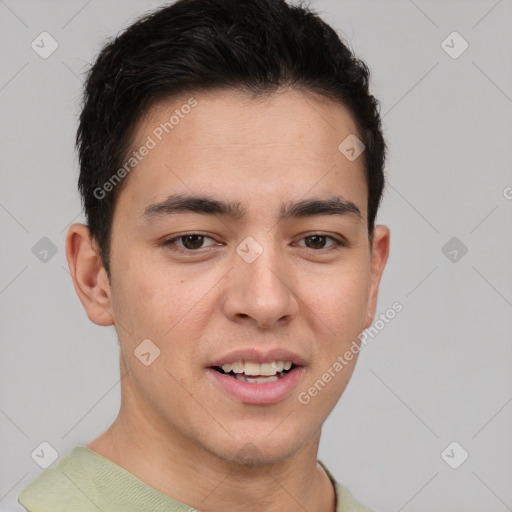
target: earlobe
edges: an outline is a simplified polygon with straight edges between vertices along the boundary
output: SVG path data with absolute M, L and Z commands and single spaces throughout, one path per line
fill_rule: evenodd
M 370 264 L 371 280 L 369 288 L 367 307 L 367 314 L 364 327 L 366 329 L 372 324 L 376 311 L 379 286 L 384 269 L 388 260 L 390 244 L 390 230 L 385 226 L 379 225 L 375 227 L 372 248 L 372 254 Z
M 97 325 L 106 326 L 115 324 L 111 307 L 111 298 L 110 287 L 107 276 L 102 264 L 95 240 L 93 239 L 87 226 L 80 224 L 74 224 L 69 227 L 66 239 L 66 254 L 71 275 L 76 292 L 90 320 Z

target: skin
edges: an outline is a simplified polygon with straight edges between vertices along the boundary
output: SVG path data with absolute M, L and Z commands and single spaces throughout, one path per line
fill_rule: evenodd
M 114 325 L 119 336 L 122 399 L 119 415 L 109 429 L 87 447 L 120 465 L 157 490 L 177 500 L 204 511 L 335 511 L 336 499 L 333 486 L 317 461 L 321 427 L 346 388 L 358 357 L 354 357 L 307 406 L 298 402 L 297 395 L 314 384 L 374 319 L 380 280 L 389 254 L 390 229 L 381 225 L 375 227 L 371 254 L 366 219 L 367 194 L 362 157 L 350 162 L 337 148 L 344 139 L 358 130 L 345 106 L 305 91 L 282 90 L 255 100 L 239 91 L 220 91 L 193 95 L 199 104 L 136 166 L 121 190 L 115 207 L 111 246 L 111 283 L 101 264 L 96 245 L 85 225 L 73 224 L 67 234 L 67 256 L 75 288 L 90 320 L 99 325 Z M 209 362 L 233 350 L 255 346 L 262 351 L 281 346 L 304 357 L 307 366 L 297 388 L 285 400 L 273 405 L 247 405 L 223 393 L 205 372 Z M 145 208 L 176 193 L 195 194 L 239 202 L 245 209 L 244 219 L 194 213 L 163 215 L 147 223 L 143 216 Z M 354 203 L 363 215 L 319 215 L 279 220 L 280 204 L 307 198 L 326 199 L 336 195 Z M 190 96 L 155 105 L 135 129 L 133 148 L 139 148 L 159 123 L 166 121 Z M 250 265 L 237 254 L 236 247 L 249 235 L 263 247 L 263 253 Z M 143 365 L 132 352 L 145 339 L 150 339 L 162 352 L 150 366 Z M 183 238 L 167 246 L 163 242 L 175 236 L 196 233 L 207 236 L 202 243 Z M 306 238 L 317 234 L 346 240 L 346 247 L 335 248 L 333 240 Z

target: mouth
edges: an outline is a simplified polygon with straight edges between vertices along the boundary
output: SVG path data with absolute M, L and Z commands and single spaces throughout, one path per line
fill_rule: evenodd
M 251 384 L 260 384 L 276 382 L 285 377 L 286 374 L 293 371 L 298 366 L 290 361 L 275 361 L 260 364 L 256 363 L 242 361 L 238 361 L 233 363 L 227 363 L 221 366 L 213 366 L 212 369 L 222 374 L 233 378 L 239 381 Z
M 232 363 L 225 363 L 220 366 L 216 365 L 207 368 L 207 374 L 224 394 L 240 403 L 254 405 L 265 405 L 276 404 L 287 398 L 298 385 L 306 368 L 291 361 L 273 361 L 260 363 L 249 361 L 240 360 Z

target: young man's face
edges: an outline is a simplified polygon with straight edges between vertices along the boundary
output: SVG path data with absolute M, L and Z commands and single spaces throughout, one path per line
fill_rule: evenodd
M 98 283 L 105 288 L 100 309 L 88 306 L 89 318 L 105 325 L 104 310 L 109 312 L 116 326 L 125 370 L 131 370 L 122 380 L 124 414 L 157 437 L 171 439 L 228 460 L 272 463 L 287 458 L 320 433 L 319 429 L 345 389 L 356 362 L 356 356 L 307 402 L 298 399 L 325 374 L 371 322 L 375 312 L 378 284 L 388 255 L 389 231 L 383 226 L 377 226 L 371 260 L 367 227 L 367 193 L 362 156 L 351 162 L 337 147 L 348 136 L 357 132 L 354 122 L 344 106 L 306 93 L 290 91 L 255 100 L 239 92 L 195 93 L 196 106 L 159 140 L 154 131 L 188 101 L 188 96 L 155 106 L 136 128 L 133 151 L 148 143 L 148 135 L 156 144 L 132 171 L 118 198 L 113 219 L 110 257 L 112 282 L 109 287 L 102 270 Z M 257 362 L 294 361 L 297 367 L 276 382 L 250 383 L 220 373 L 211 367 L 240 360 Z M 240 215 L 178 211 L 155 206 L 174 196 L 202 196 L 213 201 L 237 204 Z M 336 200 L 353 205 L 344 212 L 298 215 L 292 204 L 309 200 Z M 144 339 L 160 349 L 160 356 L 146 366 L 133 354 Z M 143 361 L 155 356 L 153 345 L 145 341 Z

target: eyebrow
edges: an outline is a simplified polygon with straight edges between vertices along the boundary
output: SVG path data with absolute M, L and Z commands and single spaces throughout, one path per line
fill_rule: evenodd
M 226 201 L 205 196 L 173 194 L 161 202 L 147 206 L 144 210 L 142 216 L 146 222 L 150 222 L 160 217 L 170 215 L 182 213 L 195 213 L 207 215 L 220 215 L 228 217 L 234 220 L 239 220 L 244 218 L 246 210 L 239 202 Z M 335 196 L 326 199 L 312 198 L 294 201 L 286 205 L 282 204 L 280 210 L 280 220 L 313 216 L 333 215 L 342 216 L 352 216 L 363 221 L 362 213 L 354 203 L 343 198 Z

